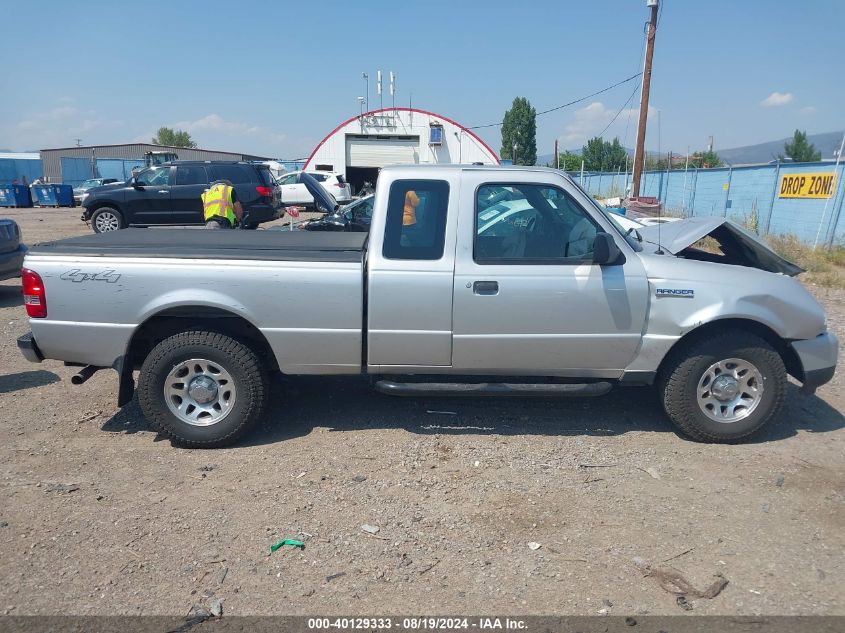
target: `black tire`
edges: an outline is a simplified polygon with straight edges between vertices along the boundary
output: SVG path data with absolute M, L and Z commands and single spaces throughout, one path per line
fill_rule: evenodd
M 125 222 L 122 214 L 118 210 L 111 207 L 101 207 L 94 212 L 90 219 L 93 230 L 98 233 L 108 232 L 125 228 Z
M 733 443 L 749 438 L 780 413 L 784 403 L 787 385 L 787 373 L 780 355 L 763 339 L 749 332 L 735 331 L 715 335 L 710 338 L 700 338 L 671 352 L 658 378 L 658 385 L 664 408 L 670 419 L 682 432 L 699 441 L 718 443 Z M 714 364 L 727 359 L 739 359 L 751 364 L 759 373 L 762 380 L 762 392 L 754 409 L 743 418 L 735 421 L 723 422 L 712 419 L 704 411 L 706 400 L 699 405 L 699 382 Z
M 230 445 L 252 429 L 262 416 L 265 409 L 268 386 L 266 374 L 261 369 L 259 358 L 251 348 L 226 335 L 205 331 L 190 331 L 174 335 L 160 342 L 145 359 L 140 373 L 138 389 L 139 404 L 144 415 L 155 428 L 181 446 L 192 448 L 215 448 Z M 170 409 L 165 392 L 165 386 L 169 373 L 182 363 L 191 359 L 206 359 L 230 375 L 235 388 L 234 403 L 221 420 L 206 426 L 198 426 L 182 420 Z

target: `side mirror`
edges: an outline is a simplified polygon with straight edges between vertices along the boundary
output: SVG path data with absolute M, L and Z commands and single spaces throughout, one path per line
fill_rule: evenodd
M 133 188 L 138 189 L 143 189 L 143 185 L 139 183 L 136 177 L 132 177 L 132 178 L 130 182 Z
M 618 263 L 623 256 L 621 251 L 611 235 L 605 232 L 597 232 L 593 246 L 593 262 L 600 265 L 612 265 Z

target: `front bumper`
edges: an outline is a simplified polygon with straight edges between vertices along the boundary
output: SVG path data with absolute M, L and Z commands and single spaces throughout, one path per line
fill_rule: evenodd
M 35 363 L 40 363 L 44 358 L 44 357 L 37 345 L 31 331 L 17 339 L 17 344 L 23 355 L 28 361 Z
M 834 377 L 838 356 L 838 340 L 832 332 L 824 332 L 813 339 L 794 341 L 790 345 L 801 363 L 803 371 L 803 382 L 802 391 L 812 393 L 820 386 L 830 381 Z

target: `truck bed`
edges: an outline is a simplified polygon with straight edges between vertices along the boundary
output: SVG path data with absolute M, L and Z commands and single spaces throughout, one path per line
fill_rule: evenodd
M 108 233 L 95 234 L 38 244 L 29 250 L 34 255 L 109 257 L 175 258 L 229 260 L 334 262 L 358 263 L 362 261 L 367 234 L 362 233 L 291 231 L 283 230 L 246 230 L 156 229 L 131 228 Z

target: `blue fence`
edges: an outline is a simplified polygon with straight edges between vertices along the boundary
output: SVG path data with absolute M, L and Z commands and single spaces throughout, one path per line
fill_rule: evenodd
M 678 170 L 643 172 L 640 195 L 658 197 L 667 212 L 689 216 L 715 215 L 747 223 L 755 210 L 760 233 L 791 234 L 808 243 L 820 242 L 845 243 L 845 219 L 841 218 L 843 212 L 845 163 L 841 163 L 836 170 L 836 188 L 831 198 L 780 198 L 778 188 L 783 174 L 820 173 L 834 173 L 834 164 L 827 162 L 799 164 L 781 164 L 731 168 Z M 588 173 L 584 174 L 583 186 L 589 193 L 600 197 L 624 195 L 626 180 L 625 173 Z M 577 181 L 581 174 L 572 173 Z
M 95 160 L 88 158 L 76 158 L 62 157 L 61 162 L 63 183 L 76 186 L 87 179 L 96 177 L 103 178 L 115 178 L 120 181 L 125 181 L 130 177 L 133 168 L 144 166 L 144 160 L 99 158 Z
M 7 185 L 11 185 L 16 179 L 18 184 L 29 183 L 43 175 L 43 168 L 42 161 L 38 159 L 24 159 L 0 158 L 0 184 Z

